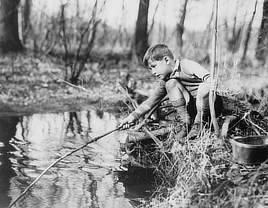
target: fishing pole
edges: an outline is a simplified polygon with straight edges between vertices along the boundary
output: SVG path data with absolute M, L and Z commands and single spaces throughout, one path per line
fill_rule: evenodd
M 16 204 L 22 196 L 26 194 L 29 189 L 36 184 L 41 177 L 52 167 L 62 160 L 68 156 L 69 156 L 78 151 L 84 148 L 91 143 L 95 142 L 104 137 L 116 131 L 121 129 L 121 127 L 118 127 L 104 134 L 94 138 L 90 139 L 87 143 L 80 147 L 75 149 L 72 151 L 64 155 L 55 161 L 44 170 L 29 186 L 7 207 L 10 208 Z

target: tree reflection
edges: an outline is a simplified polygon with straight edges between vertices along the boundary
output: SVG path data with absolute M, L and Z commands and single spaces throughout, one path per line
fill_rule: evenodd
M 8 192 L 10 188 L 10 179 L 16 175 L 13 169 L 12 168 L 12 164 L 10 160 L 12 156 L 12 152 L 17 150 L 10 144 L 10 139 L 14 137 L 16 132 L 16 126 L 20 120 L 19 117 L 1 117 L 0 120 L 0 207 L 7 207 L 11 201 L 11 197 L 8 196 Z
M 5 118 L 1 119 L 0 128 L 0 207 L 7 207 L 10 203 L 13 200 L 39 176 L 42 171 L 58 158 L 81 146 L 91 138 L 102 134 L 115 128 L 118 123 L 114 116 L 106 112 L 90 110 L 92 111 L 68 112 L 56 114 L 34 114 L 29 116 Z M 115 133 L 103 138 L 97 142 L 90 145 L 82 151 L 69 156 L 50 169 L 38 182 L 17 204 L 18 207 L 54 207 L 58 206 L 67 207 L 129 207 L 128 202 L 124 197 L 124 187 L 120 181 L 119 184 L 112 171 L 112 167 L 120 166 L 118 157 L 119 145 L 118 140 L 120 131 Z
M 75 132 L 75 125 L 77 128 L 77 133 L 80 134 L 82 130 L 81 123 L 79 120 L 76 112 L 70 112 L 69 117 L 69 122 L 67 126 L 67 132 L 70 131 L 74 134 Z
M 122 182 L 125 188 L 125 197 L 131 200 L 134 200 L 138 198 L 143 198 L 149 196 L 151 189 L 152 191 L 152 186 L 154 182 L 154 177 L 153 170 L 151 169 L 137 168 L 133 167 L 129 167 L 128 171 L 118 171 L 117 174 L 119 182 Z

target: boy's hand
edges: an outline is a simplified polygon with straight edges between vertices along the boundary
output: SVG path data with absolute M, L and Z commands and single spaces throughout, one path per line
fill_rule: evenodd
M 210 90 L 215 91 L 216 91 L 218 86 L 218 82 L 219 80 L 218 79 L 214 79 L 214 80 L 210 78 L 209 81 L 209 86 Z
M 123 120 L 118 127 L 122 130 L 127 129 L 131 126 L 136 119 L 131 115 L 130 115 L 124 119 Z

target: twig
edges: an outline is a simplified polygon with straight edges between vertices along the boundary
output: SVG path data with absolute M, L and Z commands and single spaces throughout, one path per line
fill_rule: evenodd
M 233 124 L 232 123 L 232 121 L 233 122 L 238 119 L 238 116 L 234 115 L 229 115 L 231 116 L 227 116 L 222 126 L 221 136 L 224 138 L 226 138 L 229 130 L 234 127 L 237 123 L 235 124 Z M 232 126 L 230 127 L 231 124 L 232 124 Z
M 118 128 L 115 129 L 110 131 L 102 135 L 92 139 L 84 145 L 64 155 L 55 161 L 44 170 L 29 186 L 7 207 L 10 208 L 16 204 L 23 195 L 25 195 L 28 190 L 37 183 L 40 178 L 52 167 L 62 160 L 68 156 L 69 156 L 74 153 L 82 149 L 87 146 L 87 145 L 96 141 L 120 129 Z
M 257 178 L 261 173 L 260 173 L 262 169 L 265 169 L 263 168 L 267 167 L 267 165 L 268 159 L 266 159 L 260 166 L 256 171 L 257 172 L 252 173 L 254 174 L 249 180 L 249 187 L 252 187 Z
M 227 136 L 227 132 L 232 129 L 243 120 L 247 119 L 245 118 L 250 114 L 250 110 L 249 112 L 246 112 L 243 117 L 238 120 L 237 121 L 238 117 L 239 116 L 233 115 L 232 114 L 229 118 L 227 117 L 223 125 L 222 130 L 222 136 Z M 234 121 L 237 120 L 233 125 L 232 123 L 232 125 L 229 129 L 229 124 L 233 121 Z
M 91 89 L 89 90 L 81 86 L 72 84 L 73 83 L 68 82 L 61 78 L 53 74 L 52 75 L 54 76 L 62 82 L 66 84 L 75 88 L 77 88 L 81 90 L 85 91 L 89 93 L 94 92 L 92 93 L 96 93 Z
M 262 131 L 268 135 L 268 132 L 267 132 L 256 124 L 250 119 L 247 119 L 248 122 L 252 125 L 253 125 L 255 132 L 259 135 L 261 135 L 259 131 L 257 129 L 261 130 Z
M 164 147 L 163 146 L 162 140 L 161 142 L 154 134 L 153 135 L 151 131 L 150 133 L 150 131 L 145 125 L 143 128 L 146 133 L 151 137 L 158 146 L 160 148 Z
M 128 107 L 132 110 L 138 107 L 138 103 L 133 99 L 132 99 L 130 95 L 126 89 L 120 85 L 119 84 L 118 88 L 121 93 L 125 96 L 126 96 L 127 99 L 131 102 L 132 106 L 132 107 L 128 105 Z
M 150 113 L 147 113 L 145 117 L 141 123 L 135 127 L 135 130 L 138 130 L 148 122 L 148 120 L 150 117 L 159 106 L 161 103 L 169 99 L 167 98 L 165 98 L 161 100 L 148 112 Z

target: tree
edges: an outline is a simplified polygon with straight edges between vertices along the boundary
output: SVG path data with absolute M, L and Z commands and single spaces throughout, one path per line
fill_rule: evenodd
M 263 13 L 262 20 L 258 37 L 256 52 L 255 57 L 264 64 L 266 61 L 267 54 L 268 50 L 268 13 L 268 0 L 264 0 L 263 5 Z
M 183 39 L 182 36 L 183 38 L 184 28 L 184 23 L 186 15 L 186 11 L 188 0 L 184 0 L 184 1 L 179 12 L 178 21 L 176 25 L 177 37 L 177 44 L 179 48 L 179 52 L 181 56 L 182 54 Z
M 19 0 L 0 0 L 0 52 L 1 54 L 11 52 L 18 52 L 22 50 L 23 48 L 19 38 L 18 27 L 18 12 Z
M 64 58 L 66 69 L 65 79 L 71 81 L 71 83 L 77 85 L 79 81 L 81 74 L 85 68 L 85 65 L 90 58 L 92 50 L 94 46 L 97 35 L 98 27 L 101 22 L 101 15 L 104 10 L 106 4 L 106 0 L 103 1 L 99 7 L 100 0 L 95 0 L 95 2 L 91 9 L 91 14 L 84 18 L 83 20 L 82 16 L 89 13 L 89 10 L 84 10 L 85 14 L 80 14 L 78 9 L 75 18 L 67 18 L 66 15 L 67 7 L 71 4 L 66 3 L 64 4 L 62 3 L 60 8 L 60 40 L 62 44 L 65 54 Z M 71 43 L 75 42 L 70 40 L 74 38 L 70 32 L 75 24 L 77 24 L 76 32 L 77 36 L 77 42 L 74 44 Z M 69 78 L 67 68 L 70 68 L 71 74 Z M 79 8 L 79 5 L 76 6 Z M 79 20 L 79 22 L 76 21 Z
M 238 24 L 238 11 L 243 7 L 244 7 L 245 2 L 244 0 L 240 1 L 238 0 L 236 4 L 236 8 L 233 19 L 233 24 L 232 31 L 230 35 L 228 35 L 229 31 L 228 27 L 226 28 L 227 30 L 227 38 L 228 50 L 232 52 L 232 53 L 236 53 L 239 49 L 241 44 L 242 37 L 245 24 L 246 17 L 247 15 L 245 14 L 242 22 L 240 23 L 242 24 Z M 228 26 L 228 24 L 226 21 L 226 25 Z M 247 10 L 246 8 L 246 12 L 247 14 Z
M 255 5 L 251 20 L 250 21 L 246 34 L 246 37 L 244 45 L 244 49 L 243 54 L 241 60 L 243 61 L 245 60 L 247 51 L 250 38 L 251 34 L 253 21 L 256 13 L 256 11 L 258 0 L 256 0 L 255 3 Z
M 134 43 L 133 50 L 134 48 L 134 53 L 133 55 L 138 58 L 139 63 L 142 59 L 142 58 L 148 47 L 148 34 L 147 30 L 148 22 L 148 16 L 149 4 L 150 0 L 140 0 L 139 6 L 138 15 L 136 23 L 135 35 L 134 39 Z
M 32 5 L 32 0 L 25 0 L 24 5 L 22 9 L 22 15 L 23 19 L 22 26 L 22 41 L 24 45 L 26 43 L 28 34 L 31 28 L 30 17 Z

